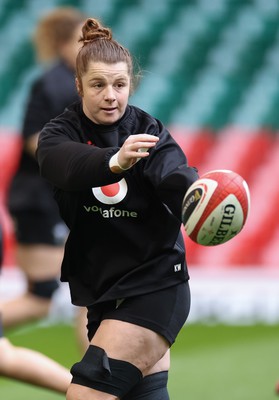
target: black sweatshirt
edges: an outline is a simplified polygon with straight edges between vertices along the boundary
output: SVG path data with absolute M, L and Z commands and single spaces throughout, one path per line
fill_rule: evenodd
M 188 166 L 184 153 L 161 122 L 134 106 L 128 106 L 123 117 L 113 125 L 96 125 L 83 114 L 81 102 L 77 102 L 68 108 L 63 114 L 47 123 L 40 135 L 37 155 L 42 176 L 52 183 L 61 215 L 70 229 L 70 233 L 66 244 L 62 268 L 61 280 L 69 282 L 73 304 L 79 305 L 90 305 L 98 302 L 148 293 L 172 286 L 189 279 L 185 258 L 184 242 L 181 233 L 181 206 L 186 190 L 198 177 L 196 170 Z M 109 160 L 119 149 L 130 134 L 148 133 L 161 138 L 155 147 L 149 150 L 150 156 L 141 160 L 128 170 L 120 174 L 115 174 L 110 171 Z

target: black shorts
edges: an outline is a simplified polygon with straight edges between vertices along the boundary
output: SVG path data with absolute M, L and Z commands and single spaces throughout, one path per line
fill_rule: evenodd
M 18 242 L 22 244 L 43 244 L 57 246 L 63 246 L 65 242 L 68 233 L 68 229 L 60 217 L 58 213 L 42 212 L 37 210 L 35 211 L 26 211 L 14 213 L 12 217 L 15 225 L 15 235 Z
M 184 282 L 177 285 L 152 293 L 120 300 L 101 303 L 88 307 L 88 339 L 92 339 L 102 320 L 107 319 L 114 319 L 132 323 L 146 328 L 156 332 L 162 336 L 172 345 L 185 322 L 189 314 L 190 308 L 190 291 L 188 282 Z

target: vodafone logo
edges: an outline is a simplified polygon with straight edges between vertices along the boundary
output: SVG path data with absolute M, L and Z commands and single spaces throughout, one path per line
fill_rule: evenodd
M 92 188 L 93 195 L 101 202 L 105 204 L 116 204 L 122 201 L 125 197 L 127 193 L 127 184 L 124 178 L 122 180 L 116 183 L 109 185 L 101 187 L 98 187 Z

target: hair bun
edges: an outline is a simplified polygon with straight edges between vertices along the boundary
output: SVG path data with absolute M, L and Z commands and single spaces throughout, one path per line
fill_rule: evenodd
M 100 39 L 104 39 L 111 40 L 112 38 L 112 34 L 110 29 L 102 26 L 99 21 L 93 18 L 88 18 L 84 24 L 82 30 L 82 36 L 79 41 L 83 42 L 85 44 Z

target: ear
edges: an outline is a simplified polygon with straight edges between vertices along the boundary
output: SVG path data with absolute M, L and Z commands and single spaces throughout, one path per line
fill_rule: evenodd
M 81 82 L 79 81 L 77 77 L 75 78 L 75 82 L 78 94 L 82 97 L 83 97 L 83 93 L 82 86 Z

